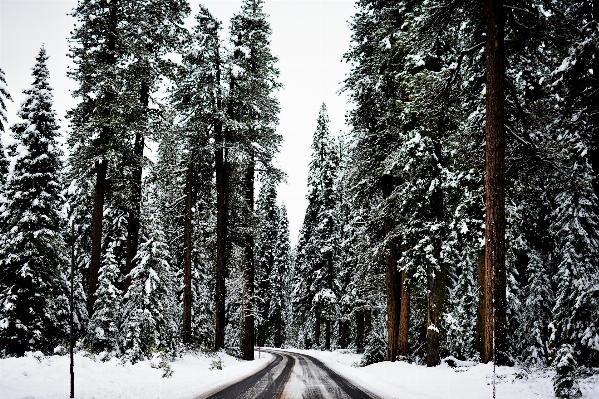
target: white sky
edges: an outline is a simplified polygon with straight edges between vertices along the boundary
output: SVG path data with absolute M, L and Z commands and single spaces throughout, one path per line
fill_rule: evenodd
M 281 104 L 280 122 L 278 132 L 283 135 L 284 141 L 281 152 L 277 157 L 277 165 L 288 174 L 288 182 L 279 188 L 279 200 L 286 204 L 290 220 L 291 242 L 295 245 L 306 207 L 306 185 L 312 135 L 315 129 L 318 110 L 323 100 L 328 105 L 331 131 L 335 133 L 347 129 L 344 122 L 345 113 L 349 106 L 345 95 L 338 95 L 341 83 L 349 69 L 348 65 L 342 62 L 342 55 L 348 49 L 351 35 L 347 22 L 354 13 L 354 0 L 265 0 L 264 10 L 270 15 L 269 21 L 273 30 L 271 47 L 272 51 L 279 59 L 280 79 L 284 87 L 277 95 Z M 0 0 L 0 65 L 5 73 L 9 90 L 15 102 L 8 105 L 9 125 L 17 121 L 16 114 L 19 105 L 24 98 L 21 92 L 32 84 L 31 71 L 41 44 L 45 43 L 49 58 L 50 82 L 54 90 L 55 108 L 61 120 L 62 131 L 66 133 L 67 123 L 64 119 L 65 112 L 74 106 L 75 102 L 69 92 L 77 86 L 65 76 L 69 64 L 67 39 L 75 21 L 68 14 L 75 5 L 77 1 L 33 0 Z M 227 35 L 229 19 L 241 9 L 241 0 L 210 0 L 203 2 L 215 17 L 224 23 L 223 35 Z M 193 17 L 197 11 L 198 1 L 191 1 Z

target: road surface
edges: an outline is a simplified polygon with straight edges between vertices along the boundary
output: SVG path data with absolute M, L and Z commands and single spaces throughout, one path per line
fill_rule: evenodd
M 297 353 L 267 350 L 275 358 L 266 368 L 206 398 L 209 399 L 295 399 L 379 399 L 375 395 L 351 383 L 327 367 L 321 362 L 313 357 Z

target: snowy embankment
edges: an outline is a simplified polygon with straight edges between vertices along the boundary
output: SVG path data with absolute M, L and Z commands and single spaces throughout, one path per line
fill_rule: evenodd
M 339 351 L 330 352 L 314 350 L 303 350 L 289 349 L 288 351 L 309 355 L 321 361 L 327 366 L 350 381 L 384 398 L 419 399 L 484 399 L 493 397 L 493 364 L 482 364 L 470 365 L 466 362 L 459 362 L 463 367 L 450 367 L 445 363 L 437 367 L 431 368 L 404 362 L 382 362 L 363 367 L 354 366 L 361 360 L 361 355 Z M 553 370 L 527 370 L 517 367 L 496 367 L 496 399 L 526 399 L 530 398 L 555 399 L 552 384 Z M 599 398 L 599 376 L 596 375 L 579 380 L 583 398 Z
M 82 399 L 144 399 L 161 398 L 178 399 L 195 398 L 222 385 L 227 385 L 254 373 L 267 365 L 272 357 L 262 352 L 260 360 L 256 351 L 256 361 L 241 361 L 225 354 L 211 356 L 188 354 L 170 363 L 172 377 L 162 378 L 165 370 L 157 367 L 160 360 L 121 364 L 118 359 L 112 359 L 102 363 L 97 356 L 93 358 L 83 356 L 79 354 L 75 355 L 75 397 Z M 61 399 L 68 398 L 70 390 L 69 356 L 36 357 L 30 355 L 25 357 L 0 359 L 0 398 L 5 399 Z M 222 370 L 215 368 L 220 357 Z

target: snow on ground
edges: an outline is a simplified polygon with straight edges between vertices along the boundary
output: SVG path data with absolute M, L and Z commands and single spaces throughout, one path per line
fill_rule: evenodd
M 221 385 L 231 382 L 252 374 L 266 365 L 272 357 L 262 352 L 260 360 L 256 351 L 256 361 L 241 361 L 225 354 L 219 354 L 223 366 L 222 370 L 210 369 L 217 357 L 210 357 L 203 355 L 187 354 L 169 364 L 173 373 L 170 378 L 162 378 L 164 370 L 160 368 L 153 368 L 160 360 L 139 362 L 133 365 L 129 363 L 122 365 L 118 359 L 112 359 L 105 362 L 100 361 L 98 356 L 91 358 L 76 354 L 74 359 L 75 369 L 75 397 L 79 399 L 156 399 L 160 398 L 179 399 L 194 398 Z M 36 357 L 31 354 L 25 357 L 0 359 L 0 399 L 65 399 L 69 397 L 70 389 L 69 356 Z
M 328 352 L 324 351 L 287 349 L 289 351 L 309 355 L 321 361 L 327 366 L 350 381 L 384 398 L 419 399 L 481 399 L 493 397 L 493 364 L 478 364 L 468 367 L 451 368 L 445 363 L 437 367 L 430 368 L 405 362 L 382 362 L 363 367 L 354 366 L 361 360 L 361 355 L 339 351 Z M 496 399 L 555 399 L 552 384 L 553 370 L 528 370 L 518 367 L 496 367 Z M 584 398 L 594 399 L 599 398 L 599 375 L 595 375 L 579 381 Z

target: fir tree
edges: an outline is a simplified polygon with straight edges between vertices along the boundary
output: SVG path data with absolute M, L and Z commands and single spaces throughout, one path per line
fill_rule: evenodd
M 274 171 L 272 160 L 281 143 L 281 137 L 275 130 L 278 123 L 279 103 L 273 94 L 280 86 L 278 80 L 279 72 L 275 65 L 277 60 L 270 51 L 270 39 L 271 29 L 264 12 L 262 0 L 244 0 L 241 11 L 231 19 L 230 36 L 232 47 L 229 63 L 228 127 L 229 139 L 236 143 L 239 153 L 235 156 L 240 161 L 236 166 L 240 182 L 237 193 L 240 200 L 238 228 L 242 230 L 237 243 L 244 248 L 244 266 L 243 270 L 245 282 L 244 319 L 244 334 L 243 347 L 244 359 L 253 360 L 254 332 L 254 297 L 253 293 L 255 268 L 254 263 L 255 230 L 254 189 L 256 168 L 267 171 Z
M 4 123 L 8 122 L 6 111 L 6 100 L 12 100 L 11 96 L 6 87 L 6 81 L 4 72 L 0 67 L 0 132 L 5 132 Z M 8 174 L 8 167 L 9 163 L 6 157 L 4 146 L 0 139 L 0 193 L 2 193 Z
M 15 144 L 10 148 L 11 155 L 15 160 L 15 166 L 5 189 L 6 202 L 2 206 L 0 214 L 1 221 L 0 258 L 0 300 L 1 305 L 0 340 L 3 355 L 23 355 L 25 351 L 40 350 L 47 353 L 51 351 L 66 329 L 66 322 L 68 309 L 66 292 L 65 259 L 66 252 L 61 232 L 61 208 L 64 200 L 61 195 L 60 176 L 62 172 L 61 150 L 57 142 L 59 132 L 53 105 L 52 89 L 49 84 L 46 49 L 42 46 L 36 58 L 36 63 L 32 70 L 34 81 L 32 87 L 22 92 L 27 96 L 18 113 L 22 121 L 10 127 Z
M 338 152 L 328 126 L 329 122 L 326 105 L 324 103 L 320 109 L 312 145 L 313 154 L 311 159 L 308 180 L 308 205 L 297 248 L 296 268 L 302 281 L 298 281 L 296 289 L 304 292 L 296 291 L 297 300 L 301 301 L 305 320 L 313 320 L 314 346 L 322 346 L 328 350 L 331 346 L 331 324 L 336 315 L 338 298 L 335 265 L 335 249 L 338 244 L 337 227 L 337 197 L 335 184 L 337 179 Z M 325 325 L 325 339 L 322 343 L 320 329 L 323 321 Z

